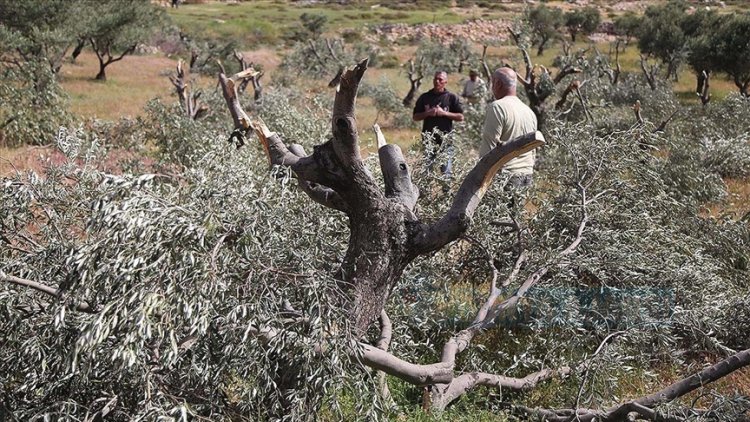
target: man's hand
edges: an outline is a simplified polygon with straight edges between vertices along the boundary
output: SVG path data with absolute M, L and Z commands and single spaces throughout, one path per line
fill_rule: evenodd
M 425 115 L 427 117 L 440 117 L 445 116 L 445 114 L 446 110 L 444 109 L 439 105 L 437 105 L 433 107 L 429 105 L 426 106 Z

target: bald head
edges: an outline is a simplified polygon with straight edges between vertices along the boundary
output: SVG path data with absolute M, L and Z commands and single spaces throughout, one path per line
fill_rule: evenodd
M 516 72 L 507 67 L 502 67 L 495 70 L 492 77 L 492 83 L 493 93 L 496 99 L 499 99 L 509 95 L 516 96 Z

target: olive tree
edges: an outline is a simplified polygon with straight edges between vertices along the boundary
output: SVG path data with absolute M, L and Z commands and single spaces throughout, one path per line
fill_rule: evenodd
M 585 7 L 585 8 L 573 10 L 564 14 L 565 24 L 570 34 L 572 42 L 576 42 L 576 37 L 579 32 L 586 35 L 593 33 L 597 28 L 601 21 L 601 17 L 599 11 L 596 7 Z
M 716 60 L 716 67 L 729 75 L 743 97 L 750 97 L 750 43 L 748 43 L 746 34 L 750 31 L 750 15 L 746 14 L 739 14 L 725 20 L 719 28 L 712 31 L 711 36 L 712 45 L 716 46 L 714 53 Z
M 526 17 L 530 26 L 532 35 L 532 45 L 537 45 L 537 55 L 542 55 L 546 47 L 560 36 L 559 31 L 565 21 L 561 10 L 554 7 L 548 7 L 543 4 L 529 10 Z
M 63 60 L 76 40 L 77 32 L 80 27 L 80 14 L 84 11 L 83 2 L 62 0 L 17 2 L 10 0 L 2 0 L 0 4 L 0 56 L 4 65 L 11 64 L 18 66 L 28 62 L 35 62 L 44 63 L 54 74 L 58 73 L 63 64 Z
M 142 0 L 119 0 L 115 1 L 99 1 L 88 4 L 85 10 L 86 14 L 85 25 L 79 37 L 88 41 L 97 57 L 99 62 L 99 70 L 95 78 L 97 80 L 106 80 L 106 68 L 111 64 L 121 60 L 125 56 L 134 52 L 138 44 L 144 42 L 162 26 L 166 23 L 164 11 L 150 2 Z
M 487 187 L 504 162 L 543 144 L 541 133 L 531 133 L 497 148 L 483 158 L 469 175 L 457 194 L 450 210 L 436 222 L 429 224 L 420 221 L 414 213 L 419 193 L 412 181 L 408 166 L 399 147 L 382 145 L 384 138 L 379 134 L 379 153 L 385 188 L 383 191 L 363 163 L 358 142 L 354 106 L 358 88 L 367 66 L 367 60 L 343 72 L 333 107 L 332 126 L 333 139 L 316 147 L 313 155 L 307 156 L 300 146 L 287 147 L 276 133 L 268 130 L 262 121 L 254 122 L 243 111 L 238 100 L 234 81 L 223 75 L 220 79 L 235 125 L 241 136 L 253 129 L 261 141 L 272 164 L 288 166 L 298 177 L 303 188 L 315 201 L 347 215 L 351 231 L 347 251 L 338 274 L 342 287 L 352 298 L 345 306 L 351 314 L 352 327 L 357 335 L 362 335 L 373 321 L 378 318 L 393 287 L 408 264 L 419 256 L 440 249 L 464 233 Z
M 640 21 L 638 33 L 638 46 L 643 53 L 655 56 L 667 66 L 666 76 L 676 79 L 679 67 L 685 59 L 687 38 L 680 25 L 686 15 L 686 6 L 684 2 L 673 1 L 666 4 L 649 6 Z
M 19 67 L 12 66 L 6 67 L 0 66 L 0 78 L 4 79 L 0 87 L 0 145 L 14 147 L 26 144 L 35 145 L 45 145 L 51 142 L 58 127 L 71 121 L 67 106 L 67 97 L 57 82 L 53 73 L 45 63 L 35 62 L 28 62 Z M 45 113 L 45 118 L 39 119 L 39 112 Z

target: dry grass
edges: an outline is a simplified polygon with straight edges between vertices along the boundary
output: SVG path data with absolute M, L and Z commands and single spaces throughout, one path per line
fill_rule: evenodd
M 71 97 L 71 112 L 85 118 L 97 118 L 115 120 L 125 116 L 133 117 L 139 115 L 147 101 L 153 98 L 166 98 L 172 95 L 172 86 L 168 80 L 165 72 L 172 72 L 176 65 L 176 61 L 162 56 L 127 56 L 121 61 L 107 67 L 107 82 L 94 81 L 94 77 L 98 71 L 98 63 L 95 55 L 91 53 L 82 53 L 75 64 L 65 64 L 61 71 L 61 85 Z
M 705 217 L 707 216 L 716 217 L 727 216 L 734 219 L 739 219 L 746 215 L 750 214 L 750 180 L 746 179 L 724 179 L 728 195 L 727 199 L 719 203 L 711 204 L 707 205 L 701 215 Z

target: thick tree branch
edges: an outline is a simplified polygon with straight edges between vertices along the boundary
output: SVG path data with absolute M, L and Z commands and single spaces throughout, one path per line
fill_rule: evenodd
M 638 405 L 652 409 L 658 405 L 672 401 L 725 376 L 743 367 L 750 365 L 750 349 L 746 349 L 686 378 L 672 384 L 665 388 L 647 396 L 631 401 Z M 627 404 L 608 410 L 605 416 L 605 420 L 617 421 L 616 420 L 627 413 Z
M 304 191 L 311 199 L 327 207 L 341 211 L 345 213 L 349 211 L 349 207 L 339 194 L 332 189 L 326 186 L 300 178 L 298 178 L 298 182 L 300 189 Z M 306 156 L 305 152 L 302 146 L 298 144 L 294 144 L 289 147 L 289 151 L 301 158 Z
M 632 107 L 633 110 L 636 118 L 636 120 L 639 125 L 643 125 L 644 123 L 644 119 L 642 118 L 641 111 L 641 105 L 640 100 L 636 100 L 635 104 Z
M 580 81 L 574 79 L 563 92 L 560 99 L 555 105 L 555 109 L 560 109 L 564 106 L 568 99 L 568 96 L 573 92 L 578 89 L 580 85 Z
M 0 281 L 2 281 L 30 288 L 46 294 L 60 300 L 62 297 L 62 290 L 54 288 L 42 283 L 13 276 L 0 271 Z M 86 302 L 78 302 L 72 304 L 72 308 L 80 312 L 95 313 L 98 311 Z
M 488 92 L 493 93 L 492 86 L 492 74 L 489 66 L 487 62 L 486 57 L 488 45 L 484 43 L 482 51 L 481 61 L 483 73 L 487 81 L 487 86 Z
M 402 101 L 402 104 L 406 107 L 410 107 L 413 102 L 416 95 L 418 89 L 421 85 L 421 82 L 423 78 L 424 66 L 424 57 L 421 57 L 418 65 L 415 69 L 414 61 L 410 59 L 408 63 L 409 63 L 409 70 L 407 71 L 408 77 L 410 84 L 410 88 L 407 94 Z
M 169 80 L 173 85 L 178 96 L 181 105 L 187 116 L 192 119 L 196 120 L 204 116 L 209 111 L 209 107 L 204 104 L 199 104 L 200 92 L 194 93 L 190 93 L 190 88 L 186 81 L 186 76 L 183 65 L 185 63 L 180 59 L 177 64 L 176 69 L 176 75 L 170 75 Z
M 464 180 L 455 197 L 451 208 L 442 219 L 425 228 L 414 240 L 415 252 L 420 255 L 439 249 L 448 243 L 456 239 L 466 230 L 475 211 L 496 173 L 511 159 L 536 148 L 544 144 L 544 137 L 539 131 L 523 135 L 496 147 L 482 157 Z
M 355 114 L 355 104 L 359 84 L 367 68 L 368 59 L 364 59 L 352 68 L 346 68 L 341 77 L 340 83 L 335 96 L 332 117 L 332 127 L 333 139 L 329 142 L 335 156 L 319 164 L 330 173 L 336 174 L 336 178 L 321 179 L 322 183 L 338 191 L 351 204 L 359 204 L 363 210 L 372 206 L 379 200 L 383 198 L 383 194 L 375 179 L 364 164 L 361 157 Z M 316 147 L 315 156 L 320 150 Z
M 530 89 L 535 86 L 534 79 L 533 69 L 533 65 L 531 60 L 529 54 L 525 48 L 520 48 L 522 53 L 525 65 L 525 75 L 522 79 L 517 72 L 517 78 L 523 85 L 526 89 Z
M 414 385 L 428 385 L 438 383 L 449 383 L 453 378 L 453 365 L 441 362 L 432 364 L 424 365 L 414 364 L 400 359 L 389 353 L 371 345 L 359 343 L 362 350 L 361 362 L 367 366 L 384 372 L 390 375 L 395 376 Z
M 356 98 L 359 84 L 367 68 L 368 60 L 364 59 L 353 68 L 346 68 L 341 77 L 340 84 L 335 97 L 332 116 L 332 131 L 334 138 L 334 150 L 341 163 L 346 166 L 353 165 L 361 162 L 361 158 L 358 141 L 358 137 L 356 128 L 355 109 Z
M 544 369 L 533 373 L 521 378 L 513 378 L 500 375 L 477 372 L 467 373 L 454 378 L 450 384 L 435 385 L 432 392 L 430 405 L 432 409 L 443 410 L 448 405 L 455 400 L 472 389 L 479 386 L 492 387 L 500 389 L 520 390 L 524 391 L 533 389 L 541 382 L 548 380 L 557 376 L 567 376 L 572 371 L 567 366 L 556 370 L 550 369 Z
M 373 127 L 379 147 L 378 152 L 380 165 L 384 180 L 386 197 L 396 199 L 410 210 L 413 211 L 419 196 L 419 191 L 412 181 L 409 167 L 399 145 L 387 144 L 379 125 L 375 124 Z
M 709 103 L 711 98 L 710 89 L 710 83 L 711 71 L 704 70 L 697 74 L 697 87 L 696 92 L 701 102 L 704 107 Z
M 646 56 L 642 55 L 640 57 L 640 66 L 643 73 L 651 90 L 656 90 L 656 74 L 658 70 L 658 65 L 649 65 L 647 70 L 647 60 Z
M 238 73 L 229 78 L 224 74 L 222 66 L 222 71 L 219 75 L 219 82 L 222 88 L 223 95 L 228 107 L 234 123 L 234 132 L 230 138 L 230 142 L 233 138 L 238 138 L 238 148 L 244 145 L 245 138 L 253 127 L 252 122 L 240 104 L 238 96 L 238 81 L 251 77 L 255 71 L 251 69 L 246 70 Z M 273 163 L 266 141 L 262 137 L 261 140 L 265 150 L 269 157 L 269 160 Z M 268 138 L 275 133 L 268 131 Z
M 583 69 L 570 65 L 566 65 L 563 69 L 562 68 L 552 81 L 556 84 L 557 84 L 562 81 L 565 77 L 572 74 L 580 73 L 584 70 Z
M 573 420 L 583 422 L 592 422 L 596 421 L 617 422 L 626 420 L 630 413 L 635 413 L 648 420 L 681 420 L 674 418 L 667 418 L 653 409 L 658 406 L 672 401 L 708 384 L 724 377 L 737 370 L 750 365 L 750 348 L 731 356 L 701 371 L 672 384 L 652 394 L 610 408 L 606 410 L 586 409 L 533 409 L 521 406 L 509 406 L 513 411 L 545 418 L 548 422 L 567 422 Z

